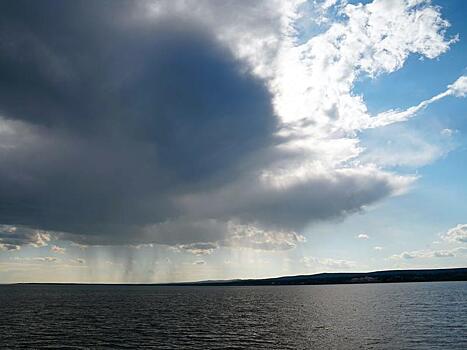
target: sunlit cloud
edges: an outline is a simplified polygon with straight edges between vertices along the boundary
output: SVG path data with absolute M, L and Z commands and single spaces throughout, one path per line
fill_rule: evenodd
M 467 243 L 467 224 L 460 224 L 450 229 L 444 234 L 441 235 L 442 239 L 449 242 L 454 242 Z

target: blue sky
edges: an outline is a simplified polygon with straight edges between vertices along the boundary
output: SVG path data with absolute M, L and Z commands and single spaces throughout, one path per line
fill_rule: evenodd
M 465 221 L 467 205 L 462 199 L 467 195 L 467 184 L 465 178 L 467 162 L 467 138 L 466 100 L 462 99 L 449 98 L 433 105 L 413 119 L 401 125 L 387 127 L 369 136 L 372 143 L 379 143 L 383 140 L 396 140 L 400 132 L 418 135 L 431 144 L 436 145 L 445 153 L 421 166 L 413 165 L 394 167 L 398 170 L 416 174 L 420 177 L 413 188 L 403 196 L 389 199 L 364 213 L 352 216 L 341 222 L 324 223 L 320 228 L 310 228 L 310 231 L 318 231 L 313 250 L 317 254 L 332 256 L 340 255 L 363 261 L 367 260 L 369 265 L 379 268 L 465 266 L 467 260 L 465 256 L 454 258 L 413 259 L 397 262 L 382 259 L 402 251 L 410 251 L 438 249 L 440 236 L 450 228 Z M 416 56 L 409 57 L 403 68 L 393 73 L 374 79 L 363 79 L 355 85 L 357 93 L 364 95 L 368 108 L 375 113 L 399 106 L 404 109 L 436 94 L 457 77 L 466 73 L 466 62 L 467 42 L 463 39 L 467 33 L 467 26 L 462 15 L 467 10 L 465 2 L 457 1 L 434 1 L 433 3 L 440 6 L 443 17 L 449 21 L 451 26 L 447 31 L 448 35 L 459 35 L 460 40 L 452 46 L 448 52 L 433 60 L 421 60 Z M 456 131 L 446 142 L 441 135 L 443 128 Z M 362 240 L 354 239 L 360 232 L 366 233 L 370 239 Z M 374 246 L 382 247 L 382 251 L 375 251 Z M 367 135 L 363 135 L 363 141 Z
M 94 7 L 80 1 L 58 7 L 51 1 L 33 5 L 40 22 L 29 16 L 28 2 L 0 9 L 8 45 L 0 46 L 0 157 L 0 282 L 154 282 L 261 277 L 334 271 L 363 271 L 404 268 L 466 267 L 467 260 L 467 180 L 467 44 L 466 3 L 462 1 L 385 0 L 367 1 L 276 1 L 233 3 L 219 1 L 191 2 L 96 2 Z

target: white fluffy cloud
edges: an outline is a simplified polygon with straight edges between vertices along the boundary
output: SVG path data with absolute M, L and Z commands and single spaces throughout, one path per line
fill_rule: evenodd
M 441 16 L 437 8 L 432 6 L 427 1 L 377 0 L 366 5 L 347 5 L 342 9 L 343 20 L 335 22 L 323 33 L 300 45 L 295 44 L 293 36 L 289 35 L 278 54 L 276 68 L 271 86 L 275 96 L 275 106 L 280 117 L 290 128 L 306 137 L 320 137 L 326 139 L 340 139 L 353 136 L 355 132 L 370 127 L 382 126 L 408 118 L 406 114 L 412 115 L 425 106 L 426 102 L 410 109 L 403 115 L 394 116 L 395 111 L 388 111 L 374 117 L 369 114 L 362 96 L 354 95 L 353 90 L 355 80 L 363 74 L 373 77 L 400 69 L 410 54 L 418 54 L 431 59 L 447 51 L 451 43 L 455 42 L 457 38 L 445 39 L 444 31 L 449 25 Z M 462 90 L 462 78 L 449 87 L 449 94 Z
M 462 76 L 457 80 L 453 83 L 454 84 L 448 86 L 448 93 L 457 97 L 465 97 L 467 93 L 467 76 Z
M 311 268 L 315 270 L 340 270 L 353 268 L 358 265 L 354 261 L 339 259 L 328 258 L 306 257 L 302 257 L 301 261 L 307 268 Z
M 426 250 L 406 251 L 399 254 L 392 255 L 390 258 L 393 259 L 415 259 L 438 258 L 450 258 L 466 254 L 466 249 L 462 247 L 457 248 L 441 250 Z
M 448 242 L 467 243 L 467 224 L 460 224 L 450 229 L 444 234 L 442 236 L 443 239 Z

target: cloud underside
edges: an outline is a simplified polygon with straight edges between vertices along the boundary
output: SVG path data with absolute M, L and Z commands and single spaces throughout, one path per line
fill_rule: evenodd
M 432 100 L 411 110 L 370 116 L 360 97 L 352 95 L 353 80 L 360 74 L 378 75 L 399 69 L 409 53 L 419 53 L 431 59 L 446 51 L 450 43 L 442 33 L 447 24 L 440 18 L 436 8 L 427 5 L 415 9 L 403 1 L 391 11 L 392 21 L 400 20 L 410 37 L 402 38 L 375 25 L 375 19 L 386 9 L 375 6 L 347 7 L 347 19 L 302 45 L 293 44 L 291 24 L 299 4 L 276 2 L 239 3 L 200 1 L 184 7 L 178 2 L 87 1 L 43 2 L 18 1 L 0 6 L 0 224 L 5 225 L 0 237 L 1 248 L 10 250 L 25 244 L 39 244 L 42 230 L 81 244 L 125 244 L 156 243 L 173 245 L 199 255 L 221 246 L 236 246 L 260 249 L 289 249 L 305 239 L 298 233 L 310 222 L 341 217 L 362 210 L 365 206 L 405 190 L 414 178 L 384 171 L 376 164 L 359 162 L 358 131 L 408 119 Z M 448 88 L 446 95 L 465 95 L 465 81 L 460 80 Z M 410 29 L 421 21 L 416 11 L 424 15 L 422 23 L 428 28 L 423 37 Z M 351 29 L 358 44 L 338 33 Z M 364 52 L 357 57 L 349 56 L 350 49 Z M 362 14 L 368 17 L 365 23 L 354 22 Z M 233 8 L 245 15 L 240 19 L 233 15 Z M 363 32 L 374 41 L 364 44 Z M 338 43 L 331 52 L 325 48 L 334 43 Z

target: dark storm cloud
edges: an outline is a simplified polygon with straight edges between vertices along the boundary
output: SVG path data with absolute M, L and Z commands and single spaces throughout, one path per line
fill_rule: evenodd
M 138 9 L 127 8 L 131 2 L 97 1 L 91 7 L 87 1 L 43 2 L 20 2 L 6 8 L 15 7 L 1 13 L 7 18 L 1 21 L 2 35 L 6 39 L 2 45 L 0 99 L 1 112 L 7 117 L 62 130 L 85 137 L 116 139 L 124 138 L 154 144 L 157 148 L 159 161 L 174 168 L 176 176 L 199 177 L 232 163 L 232 159 L 264 143 L 274 129 L 274 120 L 271 116 L 270 96 L 262 84 L 242 72 L 243 68 L 236 62 L 228 51 L 219 46 L 210 33 L 201 26 L 178 18 L 153 21 L 132 19 Z
M 129 232 L 144 224 L 161 221 L 181 214 L 171 204 L 171 195 L 175 192 L 208 185 L 207 179 L 219 184 L 236 175 L 235 167 L 244 156 L 268 145 L 275 127 L 268 93 L 264 85 L 247 74 L 226 49 L 222 48 L 202 26 L 178 19 L 150 22 L 131 19 L 139 9 L 129 2 L 101 1 L 97 2 L 75 1 L 55 2 L 19 1 L 1 4 L 0 95 L 0 112 L 5 118 L 25 122 L 16 126 L 28 130 L 17 137 L 35 138 L 34 145 L 21 145 L 1 153 L 2 166 L 0 170 L 1 222 L 8 224 L 22 224 L 54 230 L 88 234 Z
M 286 188 L 268 186 L 254 178 L 245 178 L 240 181 L 233 182 L 219 190 L 209 191 L 200 194 L 188 195 L 182 200 L 185 210 L 193 216 L 202 217 L 206 215 L 214 215 L 219 218 L 227 219 L 232 216 L 241 219 L 246 222 L 253 222 L 258 221 L 269 227 L 285 227 L 299 231 L 311 220 L 323 220 L 343 216 L 359 211 L 367 204 L 389 195 L 393 192 L 394 185 L 385 174 L 379 174 L 375 171 L 358 172 L 348 169 L 344 170 L 330 171 L 325 174 L 319 174 L 305 182 L 299 182 Z M 245 194 L 245 188 L 249 189 Z M 226 198 L 230 199 L 225 203 Z
M 145 16 L 145 2 L 125 1 L 51 1 L 3 1 L 0 6 L 0 224 L 62 232 L 62 238 L 85 244 L 130 244 L 144 242 L 185 245 L 195 242 L 224 242 L 232 220 L 272 228 L 300 231 L 309 221 L 343 215 L 390 194 L 395 186 L 387 177 L 366 173 L 335 173 L 290 187 L 279 189 L 267 186 L 257 178 L 265 164 L 287 155 L 276 149 L 278 124 L 273 112 L 271 96 L 265 82 L 253 76 L 246 65 L 236 59 L 231 51 L 217 40 L 213 29 L 201 21 L 183 15 Z M 279 246 L 264 230 L 259 235 Z M 245 245 L 243 236 L 238 234 L 237 244 Z

